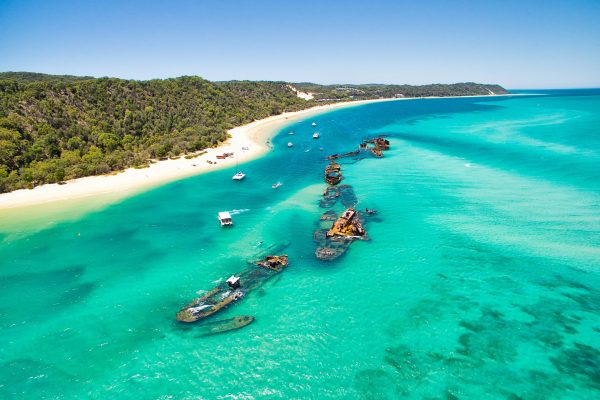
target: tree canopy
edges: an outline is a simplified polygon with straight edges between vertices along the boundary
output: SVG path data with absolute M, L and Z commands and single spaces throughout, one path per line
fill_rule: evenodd
M 401 91 L 405 96 L 440 95 L 489 94 L 485 86 L 476 84 L 434 85 L 423 87 L 379 85 L 327 86 L 311 84 L 292 84 L 301 90 L 319 92 L 315 100 L 301 100 L 287 82 L 254 82 L 244 81 L 210 82 L 198 77 L 182 77 L 173 79 L 142 81 L 115 79 L 48 75 L 29 73 L 0 73 L 0 193 L 85 176 L 102 174 L 134 166 L 144 166 L 152 159 L 176 156 L 216 146 L 227 138 L 227 131 L 233 127 L 287 111 L 295 111 L 313 106 L 320 101 L 334 101 L 367 98 L 392 97 Z

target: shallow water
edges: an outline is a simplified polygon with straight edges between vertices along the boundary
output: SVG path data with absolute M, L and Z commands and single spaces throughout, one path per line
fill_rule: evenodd
M 286 127 L 273 141 L 275 151 L 242 167 L 248 178 L 241 182 L 230 181 L 234 171 L 220 171 L 175 182 L 70 221 L 56 223 L 37 230 L 0 227 L 0 397 L 37 399 L 238 398 L 395 398 L 580 399 L 600 396 L 600 91 L 551 91 L 543 95 L 500 98 L 427 99 L 372 104 L 330 112 Z M 324 155 L 352 150 L 361 139 L 378 134 L 387 134 L 392 146 L 383 159 L 341 160 L 345 183 L 353 186 L 361 208 L 377 208 L 379 216 L 365 223 L 371 241 L 354 243 L 342 258 L 330 263 L 316 261 L 312 236 L 322 210 L 318 205 L 324 186 L 322 178 Z M 175 323 L 175 312 L 198 294 L 246 267 L 246 260 L 266 245 L 288 240 L 289 268 L 215 318 L 252 315 L 256 322 L 242 329 L 200 339 L 193 328 Z M 234 210 L 234 229 L 221 229 L 216 219 L 217 211 Z M 270 186 L 279 180 L 284 184 L 274 191 Z

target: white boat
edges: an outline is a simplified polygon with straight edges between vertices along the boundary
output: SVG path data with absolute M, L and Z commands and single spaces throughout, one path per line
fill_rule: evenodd
M 312 135 L 313 139 L 318 139 L 320 137 L 319 133 L 316 132 Z
M 280 183 L 282 182 L 278 182 L 272 185 L 273 190 L 274 189 L 276 189 L 284 184 Z
M 288 142 L 287 145 L 289 147 L 293 147 L 293 143 L 292 142 Z
M 295 132 L 292 131 L 288 132 L 288 135 L 294 135 L 294 133 Z
M 312 122 L 311 126 L 312 125 L 314 127 L 317 125 L 316 122 Z
M 245 174 L 243 172 L 239 171 L 231 178 L 234 180 L 241 180 L 245 178 Z
M 226 211 L 224 211 L 218 213 L 218 218 L 221 225 L 222 226 L 229 226 L 233 225 L 233 222 L 230 213 Z

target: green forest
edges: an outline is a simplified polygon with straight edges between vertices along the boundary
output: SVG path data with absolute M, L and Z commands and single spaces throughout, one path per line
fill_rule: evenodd
M 414 86 L 412 85 L 390 85 L 376 84 L 354 85 L 320 85 L 309 83 L 297 83 L 293 85 L 301 91 L 315 93 L 315 101 L 326 100 L 360 100 L 378 98 L 405 97 L 459 96 L 474 95 L 505 94 L 509 92 L 499 85 L 481 84 L 469 82 L 470 83 L 442 84 L 434 84 Z
M 312 84 L 290 84 L 301 90 L 316 93 L 315 99 L 307 101 L 299 98 L 286 82 L 255 82 L 243 81 L 211 82 L 198 77 L 183 77 L 171 79 L 142 81 L 15 72 L 0 73 L 0 192 L 4 192 L 91 175 L 103 174 L 131 167 L 145 167 L 151 160 L 178 156 L 216 146 L 227 138 L 227 131 L 234 127 L 286 111 L 301 110 L 324 102 L 397 96 L 416 97 L 439 95 L 447 96 L 476 94 L 507 93 L 497 85 L 464 84 L 415 86 L 399 85 L 343 85 L 327 86 Z

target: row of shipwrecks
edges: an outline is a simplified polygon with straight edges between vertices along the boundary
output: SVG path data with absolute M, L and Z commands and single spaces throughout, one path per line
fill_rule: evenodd
M 340 164 L 333 161 L 340 158 L 355 156 L 367 151 L 376 157 L 382 157 L 382 151 L 389 149 L 389 141 L 381 137 L 363 141 L 357 150 L 348 153 L 331 155 L 327 157 L 330 162 L 325 169 L 325 180 L 327 185 L 320 203 L 320 207 L 329 209 L 322 214 L 319 222 L 320 226 L 314 233 L 314 239 L 318 246 L 315 253 L 319 260 L 332 260 L 343 254 L 354 240 L 368 240 L 367 233 L 363 225 L 365 217 L 375 214 L 374 210 L 359 211 L 355 209 L 358 201 L 351 185 L 338 185 L 343 178 Z M 274 255 L 274 253 L 284 249 L 290 243 L 286 243 L 268 248 L 269 254 L 255 258 L 246 269 L 239 273 L 235 274 L 183 307 L 176 315 L 177 320 L 183 323 L 192 323 L 204 320 L 234 304 L 245 297 L 248 293 L 260 287 L 271 278 L 285 269 L 288 265 L 288 255 Z M 237 316 L 229 319 L 205 322 L 201 325 L 199 337 L 207 336 L 241 328 L 255 321 L 253 316 Z M 340 203 L 345 208 L 339 214 L 333 209 Z
M 383 157 L 383 151 L 388 150 L 390 145 L 389 140 L 385 139 L 386 138 L 380 136 L 375 138 L 367 139 L 359 144 L 358 149 L 345 153 L 339 154 L 335 154 L 325 157 L 329 160 L 333 160 L 341 158 L 350 157 L 359 155 L 362 151 L 369 151 L 373 155 L 378 158 Z
M 321 208 L 330 209 L 323 213 L 319 221 L 319 225 L 312 238 L 318 244 L 314 255 L 321 260 L 333 260 L 344 254 L 352 242 L 356 240 L 368 240 L 368 235 L 363 225 L 365 217 L 374 215 L 377 211 L 366 209 L 362 212 L 355 209 L 358 203 L 357 197 L 350 185 L 338 185 L 343 179 L 341 167 L 335 160 L 347 157 L 355 157 L 367 152 L 378 158 L 383 157 L 383 151 L 388 150 L 390 145 L 389 141 L 383 137 L 368 139 L 359 144 L 358 149 L 350 152 L 328 156 L 329 163 L 326 167 L 324 173 L 324 179 L 327 185 L 319 204 Z M 339 215 L 333 208 L 340 202 L 345 209 Z

